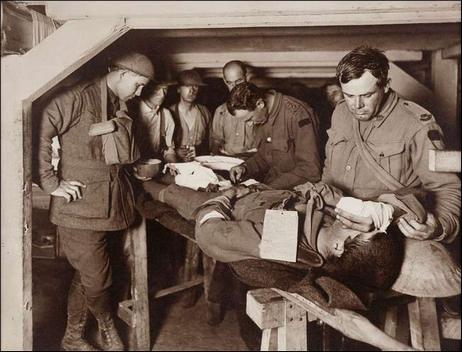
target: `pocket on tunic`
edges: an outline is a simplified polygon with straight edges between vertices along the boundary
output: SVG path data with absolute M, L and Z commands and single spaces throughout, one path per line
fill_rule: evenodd
M 400 177 L 403 172 L 404 164 L 404 157 L 405 145 L 403 141 L 395 141 L 397 142 L 377 143 L 369 143 L 368 146 L 372 151 L 372 154 L 382 167 L 396 179 L 399 181 Z
M 289 141 L 283 140 L 273 141 L 272 148 L 272 152 L 273 166 L 277 169 L 282 172 L 287 172 L 291 170 L 295 167 L 293 152 L 290 147 Z
M 110 175 L 107 170 L 89 169 L 81 169 L 77 171 L 73 170 L 72 175 L 63 175 L 64 179 L 78 181 L 84 183 L 87 187 L 81 187 L 82 198 L 71 202 L 67 204 L 65 199 L 61 197 L 56 200 L 59 205 L 59 213 L 78 217 L 91 218 L 109 218 L 110 203 Z
M 341 165 L 342 169 L 345 164 L 349 155 L 349 151 L 346 150 L 348 140 L 344 135 L 330 129 L 327 131 L 328 137 L 328 141 L 326 145 L 326 155 L 327 161 L 326 159 L 327 166 L 331 167 L 335 165 Z M 335 153 L 336 150 L 340 152 Z M 335 157 L 337 160 L 333 161 Z

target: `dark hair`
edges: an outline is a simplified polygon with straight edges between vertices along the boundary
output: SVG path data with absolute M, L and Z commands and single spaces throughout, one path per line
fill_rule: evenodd
M 247 70 L 246 65 L 241 61 L 237 60 L 233 60 L 226 63 L 223 68 L 223 75 L 225 71 L 225 70 L 232 66 L 239 66 L 245 76 L 247 72 Z
M 149 100 L 150 97 L 158 90 L 160 86 L 159 83 L 152 81 L 150 81 L 143 87 L 140 98 L 144 100 Z
M 397 227 L 393 226 L 388 229 L 388 233 L 380 232 L 376 234 L 370 239 L 366 240 L 360 235 L 351 240 L 345 242 L 344 252 L 341 257 L 329 256 L 322 268 L 328 275 L 354 288 L 360 287 L 371 290 L 382 290 L 389 289 L 393 284 L 397 278 L 400 272 L 404 257 L 404 240 Z
M 264 91 L 259 88 L 251 83 L 245 82 L 237 85 L 231 90 L 230 95 L 227 101 L 227 107 L 229 112 L 234 115 L 235 110 L 247 110 L 252 111 L 256 109 L 257 103 L 259 99 L 264 99 Z
M 382 88 L 387 84 L 388 78 L 389 63 L 387 58 L 381 50 L 364 46 L 360 46 L 350 52 L 341 59 L 336 69 L 336 75 L 340 83 L 348 83 L 350 80 L 360 78 L 366 70 L 370 71 L 372 75 L 378 79 L 377 85 Z

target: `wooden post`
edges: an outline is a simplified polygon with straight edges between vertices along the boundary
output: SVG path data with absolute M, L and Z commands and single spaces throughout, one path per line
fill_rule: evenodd
M 445 133 L 445 142 L 448 148 L 452 149 L 456 149 L 460 148 L 460 117 L 457 112 L 458 90 L 458 78 L 460 74 L 458 71 L 458 63 L 456 58 L 446 59 L 442 59 L 442 49 L 432 53 L 432 83 L 435 96 L 435 108 L 432 112 Z
M 1 350 L 32 350 L 32 282 L 31 259 L 31 237 L 32 232 L 31 215 L 32 206 L 31 201 L 30 166 L 31 157 L 30 122 L 30 104 L 26 104 L 24 111 L 21 100 L 20 87 L 18 87 L 18 73 L 22 68 L 22 57 L 12 55 L 1 58 L 1 71 L 2 75 L 1 86 L 1 167 L 2 171 L 1 184 L 1 264 L 2 268 L 1 283 Z
M 408 304 L 408 305 L 411 339 L 412 346 L 417 349 L 438 351 L 441 350 L 440 341 L 440 337 L 438 323 L 435 300 L 434 298 L 427 298 L 417 297 L 415 301 Z
M 285 301 L 285 313 L 283 326 L 278 328 L 278 350 L 287 351 L 303 351 L 307 350 L 307 324 L 306 311 L 302 308 L 289 301 Z
M 150 330 L 149 309 L 148 286 L 147 263 L 146 230 L 146 222 L 143 217 L 142 219 L 137 219 L 137 223 L 127 230 L 129 233 L 132 251 L 134 257 L 131 261 L 132 266 L 131 270 L 132 292 L 133 314 L 132 323 L 134 328 L 135 340 L 135 345 L 133 349 L 143 351 L 150 350 Z

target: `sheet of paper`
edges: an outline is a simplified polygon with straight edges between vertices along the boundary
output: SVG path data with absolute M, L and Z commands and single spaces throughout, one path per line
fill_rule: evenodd
M 261 182 L 259 182 L 254 179 L 249 179 L 245 181 L 240 183 L 242 185 L 249 186 L 254 184 L 258 184 Z
M 296 262 L 297 247 L 298 239 L 298 213 L 295 211 L 271 210 L 266 210 L 264 220 L 262 240 L 260 246 L 260 254 L 262 258 L 267 259 L 282 260 L 292 262 Z

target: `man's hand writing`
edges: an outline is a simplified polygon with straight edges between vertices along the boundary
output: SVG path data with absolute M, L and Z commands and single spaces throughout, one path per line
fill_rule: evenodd
M 241 181 L 243 178 L 246 172 L 246 170 L 245 166 L 239 165 L 232 167 L 229 172 L 231 181 L 234 185 L 235 184 Z

